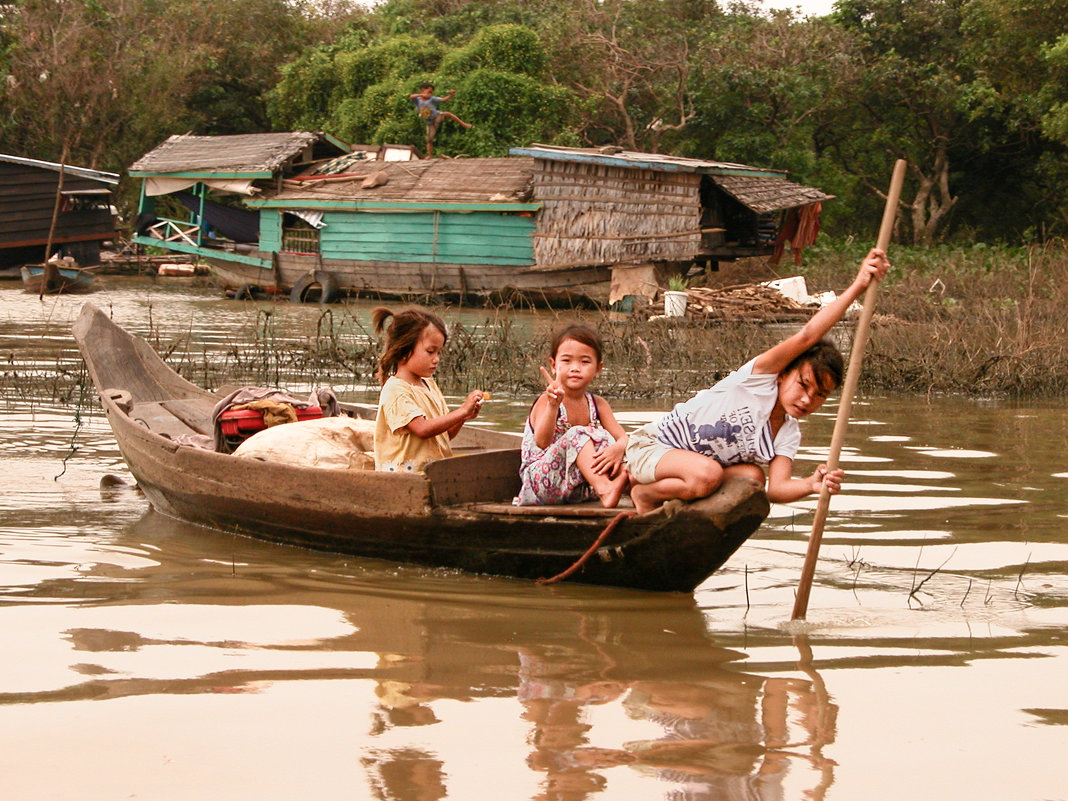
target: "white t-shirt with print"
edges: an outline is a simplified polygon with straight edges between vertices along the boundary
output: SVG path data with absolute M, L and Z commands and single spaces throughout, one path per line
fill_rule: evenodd
M 776 454 L 795 458 L 801 439 L 798 421 L 787 415 L 777 435 L 772 439 L 769 418 L 778 396 L 778 374 L 753 374 L 754 358 L 710 388 L 701 391 L 688 400 L 678 404 L 659 420 L 655 436 L 658 441 L 675 448 L 694 451 L 715 459 L 724 466 L 746 463 L 768 464 Z

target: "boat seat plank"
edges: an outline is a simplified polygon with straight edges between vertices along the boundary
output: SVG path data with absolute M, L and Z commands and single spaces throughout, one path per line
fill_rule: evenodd
M 431 482 L 434 501 L 436 505 L 448 506 L 476 502 L 508 502 L 519 490 L 520 449 L 515 448 L 464 453 L 431 462 L 426 465 L 426 473 Z
M 465 509 L 475 512 L 496 515 L 524 517 L 528 516 L 566 518 L 599 518 L 612 519 L 622 511 L 633 510 L 633 506 L 628 502 L 621 502 L 617 508 L 604 508 L 596 501 L 578 504 L 514 506 L 509 503 L 491 502 L 473 503 L 465 505 Z

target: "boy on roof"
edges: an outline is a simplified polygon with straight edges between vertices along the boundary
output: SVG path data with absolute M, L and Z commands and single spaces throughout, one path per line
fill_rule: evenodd
M 418 114 L 426 123 L 426 146 L 427 158 L 432 158 L 433 142 L 442 119 L 450 119 L 455 121 L 465 128 L 471 128 L 472 124 L 463 121 L 451 112 L 439 110 L 439 104 L 449 100 L 456 94 L 454 89 L 449 90 L 445 96 L 437 96 L 433 95 L 434 85 L 430 83 L 422 83 L 419 92 L 410 95 L 410 100 L 416 108 Z

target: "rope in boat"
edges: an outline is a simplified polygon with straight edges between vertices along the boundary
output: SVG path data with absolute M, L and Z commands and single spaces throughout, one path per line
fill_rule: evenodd
M 577 561 L 564 571 L 550 578 L 540 578 L 536 580 L 536 584 L 550 584 L 559 582 L 567 578 L 583 566 L 597 550 L 612 531 L 624 520 L 637 515 L 636 511 L 628 510 L 620 513 L 609 522 L 594 542 Z

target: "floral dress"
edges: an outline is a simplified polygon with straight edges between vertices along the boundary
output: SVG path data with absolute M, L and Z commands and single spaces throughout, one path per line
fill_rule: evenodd
M 569 426 L 563 403 L 559 408 L 551 444 L 544 450 L 537 447 L 529 415 L 526 422 L 521 448 L 521 490 L 512 503 L 517 506 L 532 505 L 551 505 L 582 502 L 593 496 L 593 492 L 578 468 L 576 461 L 578 453 L 587 442 L 592 441 L 598 450 L 615 443 L 614 437 L 600 425 L 593 394 L 586 393 L 590 414 L 590 426 Z

